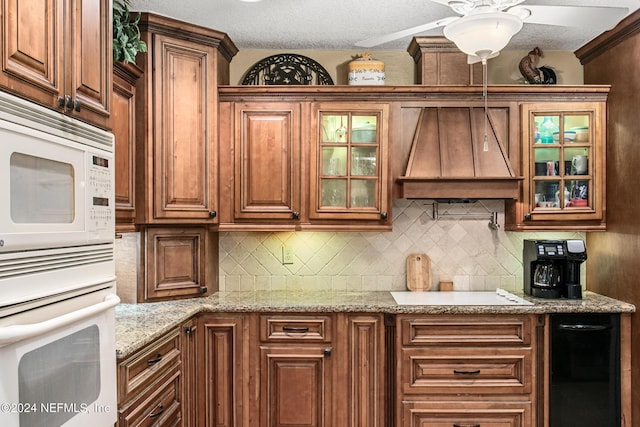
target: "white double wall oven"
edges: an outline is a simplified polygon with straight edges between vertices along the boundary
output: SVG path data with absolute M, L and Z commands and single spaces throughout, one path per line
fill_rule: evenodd
M 115 222 L 113 134 L 5 93 L 0 93 L 0 425 L 9 427 L 112 426 L 117 418 L 114 325 L 114 307 L 120 302 L 115 293 L 114 227 Z

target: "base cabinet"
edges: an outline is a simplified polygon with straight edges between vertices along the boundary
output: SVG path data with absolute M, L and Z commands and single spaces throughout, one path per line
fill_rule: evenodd
M 117 377 L 118 387 L 118 427 L 159 426 L 169 426 L 188 425 L 183 423 L 185 407 L 191 404 L 183 398 L 185 373 L 183 361 L 190 354 L 184 354 L 183 328 L 181 326 L 173 329 L 149 345 L 140 349 L 124 360 L 119 360 Z
M 249 368 L 250 355 L 248 348 L 249 333 L 248 328 L 250 315 L 238 314 L 206 314 L 199 317 L 197 321 L 197 341 L 198 345 L 197 368 L 198 395 L 197 399 L 198 415 L 198 423 L 189 425 L 227 427 L 234 427 L 255 425 L 247 421 L 247 413 L 256 409 L 247 407 L 248 397 L 247 382 L 252 375 Z
M 118 426 L 148 426 L 290 427 L 294 426 L 361 427 L 548 427 L 549 417 L 550 324 L 548 315 L 508 314 L 464 314 L 448 315 L 353 313 L 258 313 L 254 312 L 218 313 L 200 313 L 167 332 L 161 337 L 118 361 Z M 631 332 L 629 316 L 622 316 L 620 342 L 621 411 L 624 426 L 630 426 L 629 337 Z
M 196 334 L 197 351 L 196 366 L 198 426 L 244 427 L 287 427 L 291 426 L 328 427 L 385 427 L 385 372 L 386 366 L 383 316 L 378 314 L 238 313 L 208 313 L 198 316 Z
M 331 413 L 331 390 L 332 386 L 329 375 L 333 368 L 333 361 L 331 357 L 331 351 L 329 347 L 317 346 L 307 347 L 294 345 L 282 347 L 260 346 L 260 426 L 282 427 L 296 425 L 302 425 L 312 427 L 318 427 L 331 425 L 328 418 Z
M 395 350 L 399 372 L 396 387 L 396 425 L 407 427 L 479 426 L 504 427 L 536 427 L 536 416 L 532 409 L 538 400 L 536 383 L 537 327 L 543 328 L 544 320 L 530 315 L 507 316 L 457 315 L 417 316 L 401 315 L 396 318 L 396 346 Z
M 531 405 L 527 403 L 496 402 L 492 403 L 464 402 L 411 402 L 403 404 L 403 417 L 408 421 L 403 425 L 409 425 L 413 427 L 517 427 L 531 425 L 525 421 L 530 419 Z

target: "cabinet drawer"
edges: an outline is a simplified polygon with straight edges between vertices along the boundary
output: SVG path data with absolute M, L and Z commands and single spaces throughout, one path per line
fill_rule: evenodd
M 329 342 L 332 340 L 331 333 L 331 316 L 290 316 L 266 315 L 260 317 L 261 327 L 261 341 L 270 342 L 296 341 L 311 342 Z
M 150 390 L 129 404 L 120 415 L 120 420 L 119 427 L 166 426 L 172 426 L 181 425 L 182 418 L 181 411 L 180 385 L 181 377 L 179 369 L 174 369 L 157 387 Z
M 404 394 L 459 394 L 463 395 L 476 394 L 519 394 L 530 393 L 532 389 L 530 373 L 532 369 L 531 362 L 531 351 L 527 349 L 491 349 L 487 348 L 467 349 L 447 348 L 425 349 L 408 348 L 402 350 L 402 386 Z
M 470 316 L 458 315 L 454 316 L 423 316 L 415 318 L 405 317 L 401 318 L 402 341 L 403 345 L 474 345 L 485 344 L 493 346 L 506 345 L 510 346 L 519 345 L 531 345 L 532 336 L 533 318 L 529 316 L 480 316 L 476 315 Z
M 140 352 L 133 355 L 119 364 L 118 373 L 119 391 L 118 402 L 121 403 L 131 398 L 136 394 L 141 392 L 153 382 L 176 365 L 180 363 L 180 330 L 177 328 L 161 338 L 153 345 L 146 347 Z
M 531 425 L 530 414 L 530 403 L 517 404 L 485 402 L 405 402 L 403 406 L 403 426 L 420 427 L 522 427 Z

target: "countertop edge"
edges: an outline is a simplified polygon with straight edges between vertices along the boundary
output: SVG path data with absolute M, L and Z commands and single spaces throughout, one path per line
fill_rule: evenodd
M 289 292 L 217 292 L 207 297 L 140 304 L 121 304 L 116 307 L 116 357 L 118 361 L 126 358 L 142 347 L 155 340 L 194 316 L 203 313 L 365 313 L 392 314 L 534 314 L 589 313 L 635 313 L 635 305 L 586 291 L 582 300 L 547 300 L 525 296 L 534 305 L 502 306 L 441 306 L 397 305 L 388 291 L 354 292 Z

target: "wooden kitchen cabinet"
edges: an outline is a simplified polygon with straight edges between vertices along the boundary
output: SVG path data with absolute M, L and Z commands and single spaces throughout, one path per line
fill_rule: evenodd
M 139 54 L 137 58 L 144 75 L 137 83 L 137 139 L 137 222 L 142 224 L 181 223 L 215 224 L 218 210 L 218 103 L 217 84 L 227 84 L 229 63 L 237 49 L 224 33 L 144 12 L 140 20 L 141 37 L 148 45 L 148 52 Z
M 136 160 L 136 82 L 142 75 L 142 70 L 134 64 L 114 63 L 113 82 L 113 105 L 112 110 L 114 142 L 115 172 L 116 232 L 134 231 L 136 214 L 136 188 L 135 184 Z
M 254 315 L 248 314 L 208 313 L 200 315 L 197 321 L 197 336 L 198 354 L 197 358 L 198 384 L 197 406 L 198 410 L 198 423 L 189 425 L 229 427 L 251 426 L 256 424 L 250 420 L 250 414 L 257 413 L 258 408 L 249 404 L 248 381 L 255 376 L 253 360 L 249 347 L 249 324 Z
M 292 425 L 358 427 L 364 426 L 381 427 L 386 426 L 386 342 L 383 316 L 379 314 L 337 313 L 205 313 L 198 316 L 197 322 L 198 424 L 202 426 L 217 425 L 225 427 L 258 426 L 288 426 Z
M 386 374 L 395 368 L 387 361 L 387 352 L 391 351 L 385 340 L 385 319 L 383 315 L 375 314 L 354 313 L 336 315 L 337 334 L 335 340 L 337 349 L 334 358 L 338 366 L 338 373 L 334 395 L 333 425 L 343 427 L 382 427 L 390 425 L 388 419 L 391 412 L 386 409 L 391 397 L 387 393 L 387 387 L 392 380 Z
M 310 151 L 310 168 L 309 217 L 312 223 L 332 222 L 338 220 L 347 220 L 355 224 L 362 220 L 371 222 L 383 227 L 387 225 L 390 229 L 390 197 L 388 151 L 388 126 L 389 108 L 387 104 L 366 103 L 356 104 L 333 102 L 312 104 L 311 131 L 315 144 Z
M 217 233 L 210 231 L 206 226 L 194 227 L 150 227 L 141 229 L 141 263 L 140 270 L 143 275 L 143 283 L 138 286 L 138 302 L 149 302 L 170 299 L 204 296 L 218 289 L 218 278 L 216 273 L 218 249 Z
M 184 408 L 183 391 L 185 373 L 183 371 L 183 355 L 182 328 L 178 326 L 143 348 L 139 349 L 125 359 L 118 361 L 118 427 L 151 426 L 171 426 L 182 425 Z
M 521 427 L 537 426 L 537 415 L 535 409 L 540 391 L 537 384 L 538 354 L 537 342 L 545 321 L 533 315 L 508 316 L 458 315 L 417 316 L 399 315 L 397 319 L 396 354 L 399 369 L 396 402 L 396 426 L 479 425 Z
M 299 93 L 291 93 L 291 88 L 270 87 L 268 92 L 258 87 L 220 87 L 220 230 L 391 230 L 391 186 L 388 137 L 389 105 L 368 99 L 360 103 L 335 101 L 343 98 L 337 91 L 301 97 Z M 321 95 L 323 102 L 317 102 Z
M 0 87 L 13 93 L 105 129 L 111 128 L 110 117 L 112 82 L 112 20 L 111 1 L 105 0 L 2 0 L 2 72 L 0 76 Z
M 259 374 L 259 426 L 283 427 L 293 425 L 303 425 L 312 427 L 331 426 L 334 359 L 333 354 L 333 324 L 334 320 L 332 316 L 292 315 L 260 315 Z
M 521 201 L 507 206 L 506 230 L 604 230 L 606 226 L 606 105 L 604 101 L 596 102 L 564 102 L 521 104 L 524 180 Z
M 198 339 L 198 323 L 195 317 L 188 320 L 181 325 L 182 354 L 183 387 L 182 393 L 183 413 L 183 426 L 197 426 L 199 421 L 199 416 L 200 412 L 197 404 L 198 390 L 198 377 L 199 377 L 197 361 L 198 355 L 200 353 Z
M 226 125 L 221 130 L 221 144 L 228 144 L 220 149 L 225 151 L 220 169 L 221 175 L 231 177 L 231 190 L 221 193 L 221 205 L 234 208 L 220 211 L 220 223 L 234 224 L 239 228 L 251 224 L 292 229 L 302 221 L 301 214 L 302 184 L 301 173 L 303 161 L 301 155 L 301 103 L 291 102 L 247 102 L 227 103 L 223 102 L 220 107 L 222 120 Z M 234 153 L 234 158 L 224 156 Z

